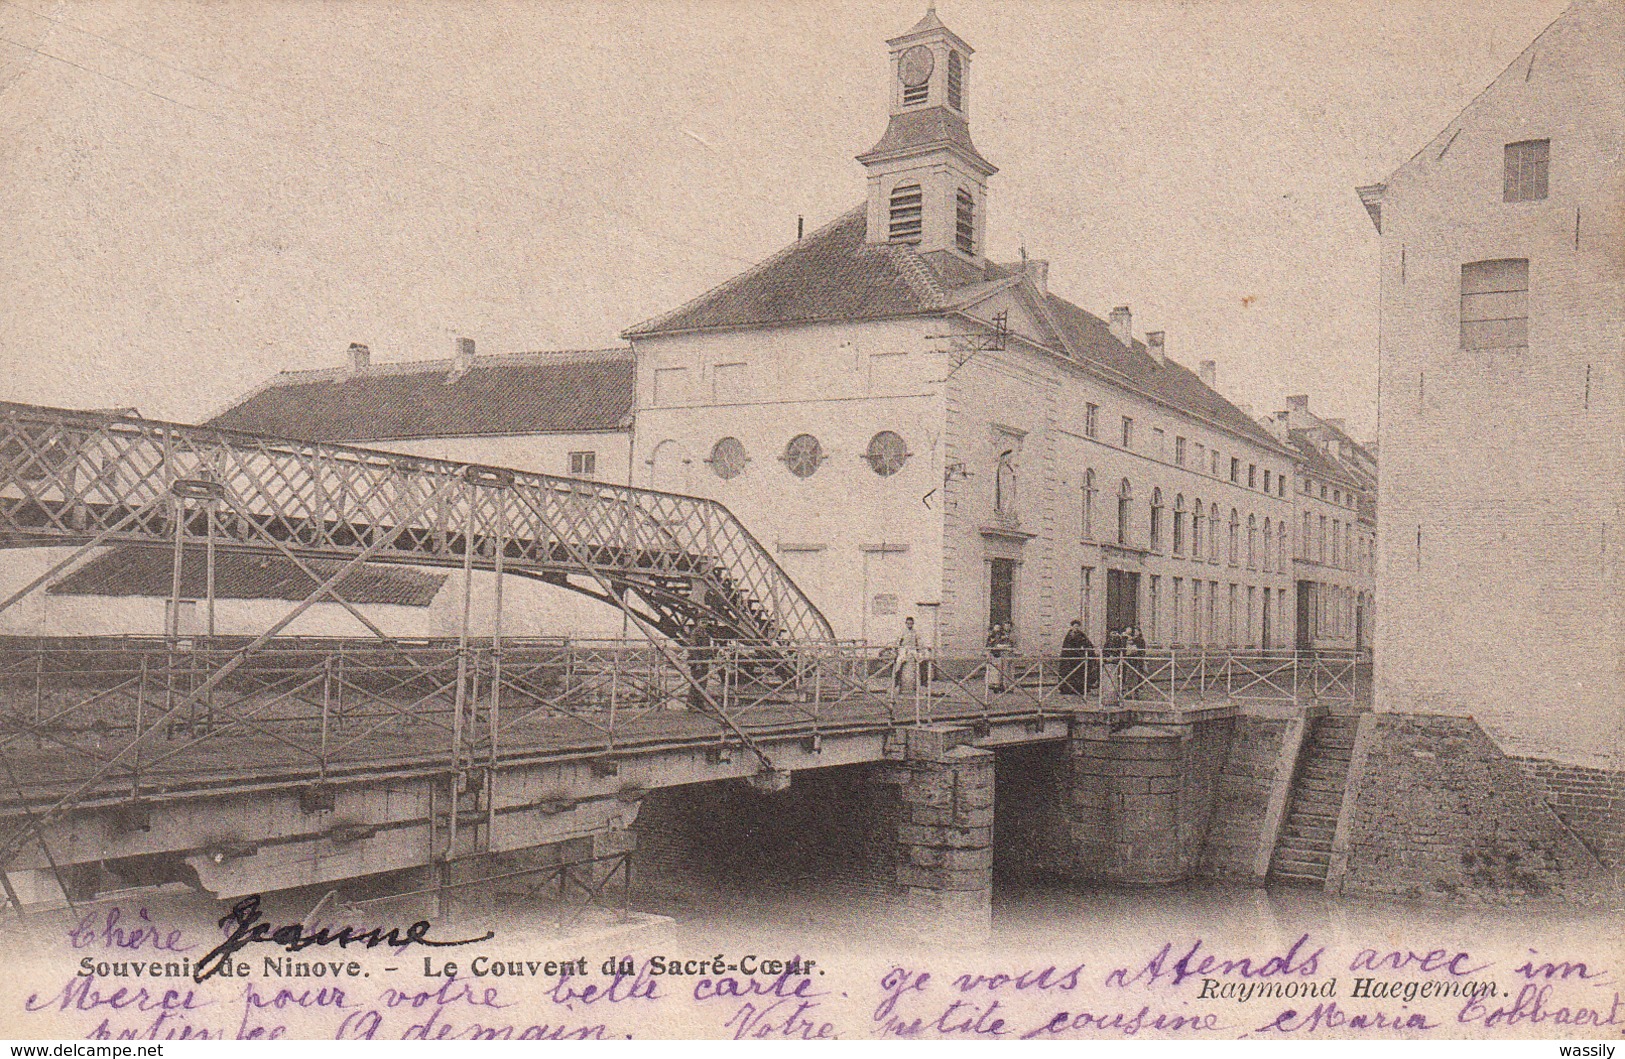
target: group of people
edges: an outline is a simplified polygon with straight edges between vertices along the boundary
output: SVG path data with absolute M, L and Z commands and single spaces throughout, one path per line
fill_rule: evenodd
M 1110 667 L 1117 674 L 1124 698 L 1135 698 L 1145 680 L 1143 661 L 1147 644 L 1140 630 L 1132 624 L 1108 633 L 1103 649 L 1098 650 L 1083 629 L 1081 620 L 1073 619 L 1061 644 L 1061 681 L 1063 693 L 1084 697 L 1098 689 L 1103 667 Z M 896 692 L 911 694 L 929 681 L 929 662 L 913 617 L 906 617 L 904 630 L 895 646 L 892 674 Z M 1013 629 L 1005 623 L 993 623 L 986 639 L 987 662 L 984 671 L 988 692 L 1003 692 L 1009 679 L 1007 659 L 1015 652 Z
M 1135 698 L 1145 681 L 1144 658 L 1147 643 L 1138 627 L 1128 624 L 1121 629 L 1109 631 L 1103 648 L 1098 654 L 1095 645 L 1083 630 L 1081 620 L 1073 619 L 1061 645 L 1062 673 L 1062 686 L 1066 694 L 1084 696 L 1098 688 L 1102 666 L 1114 667 L 1118 675 L 1124 698 Z

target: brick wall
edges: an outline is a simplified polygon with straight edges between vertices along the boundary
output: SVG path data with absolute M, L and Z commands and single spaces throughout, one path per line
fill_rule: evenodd
M 1556 814 L 1596 856 L 1603 865 L 1618 871 L 1625 868 L 1625 773 L 1565 764 L 1537 758 L 1520 757 L 1515 759 L 1527 776 L 1535 782 Z
M 1227 754 L 1218 781 L 1213 811 L 1199 867 L 1202 876 L 1254 881 L 1254 862 L 1260 847 L 1282 747 L 1289 723 L 1286 719 L 1238 716 L 1234 721 Z
M 1594 856 L 1564 827 L 1517 763 L 1503 754 L 1472 718 L 1405 714 L 1371 714 L 1362 720 L 1363 760 L 1357 745 L 1352 809 L 1343 842 L 1348 862 L 1340 883 L 1345 892 L 1504 903 L 1536 898 L 1592 903 L 1609 889 L 1609 880 Z

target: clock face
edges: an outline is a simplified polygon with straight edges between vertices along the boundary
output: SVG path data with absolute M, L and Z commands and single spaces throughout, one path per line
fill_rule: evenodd
M 903 53 L 899 65 L 899 76 L 903 84 L 908 87 L 917 87 L 925 84 L 929 79 L 934 69 L 934 55 L 928 47 L 921 45 L 916 45 Z

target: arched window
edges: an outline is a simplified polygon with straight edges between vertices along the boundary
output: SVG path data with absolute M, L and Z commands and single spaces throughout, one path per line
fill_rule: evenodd
M 1192 538 L 1191 555 L 1193 559 L 1200 560 L 1203 556 L 1203 527 L 1205 520 L 1203 503 L 1199 497 L 1194 500 L 1192 516 Z
M 975 254 L 975 222 L 974 217 L 975 201 L 970 192 L 962 188 L 957 191 L 956 202 L 956 244 L 959 250 L 968 255 Z
M 1014 461 L 1015 452 L 1013 448 L 1002 451 L 997 460 L 994 485 L 994 505 L 996 513 L 1007 516 L 1014 516 L 1016 508 L 1016 498 L 1017 479 Z
M 865 453 L 865 458 L 875 473 L 882 477 L 889 477 L 901 470 L 909 455 L 906 444 L 901 436 L 891 431 L 881 431 L 872 438 Z
M 1273 544 L 1271 518 L 1266 516 L 1263 522 L 1263 536 L 1262 541 L 1263 549 L 1262 564 L 1264 572 L 1272 572 L 1272 561 L 1271 554 Z
M 1150 507 L 1149 538 L 1149 545 L 1152 550 L 1160 550 L 1162 542 L 1161 537 L 1163 509 L 1163 498 L 1160 487 L 1154 487 Z
M 1095 471 L 1091 468 L 1086 468 L 1082 490 L 1082 536 L 1086 539 L 1093 539 L 1093 519 L 1095 499 L 1097 488 Z
M 1250 569 L 1257 568 L 1257 544 L 1258 524 L 1256 514 L 1250 514 L 1247 523 L 1248 534 L 1247 549 L 1247 564 Z
M 730 480 L 742 474 L 745 469 L 747 458 L 743 445 L 736 437 L 723 437 L 715 443 L 708 461 L 714 474 L 724 480 Z
M 1299 542 L 1298 557 L 1307 560 L 1312 557 L 1312 542 L 1313 516 L 1311 512 L 1306 511 L 1303 513 L 1301 538 Z
M 1172 551 L 1176 556 L 1185 554 L 1186 538 L 1186 522 L 1187 514 L 1185 497 L 1181 493 L 1176 495 L 1173 528 Z
M 1221 519 L 1219 505 L 1215 502 L 1210 504 L 1209 513 L 1209 559 L 1214 562 L 1219 560 Z
M 889 241 L 916 245 L 920 241 L 923 223 L 923 197 L 921 185 L 915 183 L 900 185 L 892 190 L 890 201 L 889 226 Z
M 1127 546 L 1130 539 L 1132 488 L 1127 478 L 1121 480 L 1118 492 L 1117 539 L 1119 544 Z
M 963 60 L 960 54 L 955 50 L 950 50 L 948 56 L 946 87 L 947 101 L 949 106 L 957 110 L 963 110 Z
M 1284 519 L 1277 524 L 1277 554 L 1281 573 L 1289 572 L 1288 557 L 1288 528 Z
M 782 458 L 791 473 L 799 478 L 808 478 L 815 474 L 824 457 L 820 444 L 816 437 L 809 434 L 800 434 L 791 439 Z
M 1240 522 L 1238 509 L 1232 508 L 1229 521 L 1228 548 L 1228 560 L 1230 566 L 1239 565 L 1239 538 Z

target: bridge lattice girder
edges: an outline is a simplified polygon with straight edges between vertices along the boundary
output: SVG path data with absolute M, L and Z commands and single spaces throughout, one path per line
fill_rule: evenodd
M 554 583 L 598 598 L 635 596 L 652 625 L 672 638 L 733 638 L 789 644 L 833 639 L 830 624 L 737 519 L 715 501 L 562 477 L 396 454 L 337 444 L 283 440 L 116 415 L 0 402 L 0 548 L 118 544 L 220 548 L 345 560 L 370 551 L 368 561 L 495 570 Z

